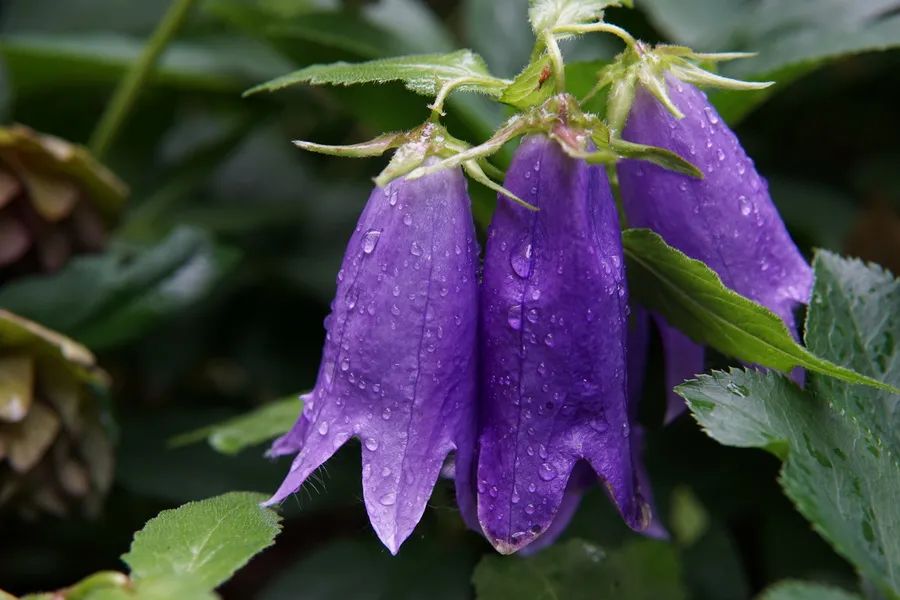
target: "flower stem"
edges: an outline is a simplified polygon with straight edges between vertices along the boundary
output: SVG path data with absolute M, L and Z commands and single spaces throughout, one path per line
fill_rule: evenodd
M 624 29 L 615 25 L 608 23 L 601 22 L 592 24 L 580 25 L 574 25 L 556 28 L 552 31 L 556 33 L 569 33 L 580 34 L 596 32 L 599 33 L 610 33 L 618 37 L 630 48 L 635 48 L 637 43 L 634 37 Z
M 97 158 L 101 158 L 109 148 L 132 108 L 142 88 L 152 73 L 161 54 L 184 22 L 196 0 L 173 0 L 169 8 L 146 44 L 137 60 L 119 83 L 91 137 L 89 147 Z
M 545 44 L 550 59 L 555 80 L 556 91 L 559 93 L 565 92 L 565 67 L 563 57 L 557 41 L 552 32 L 545 35 Z

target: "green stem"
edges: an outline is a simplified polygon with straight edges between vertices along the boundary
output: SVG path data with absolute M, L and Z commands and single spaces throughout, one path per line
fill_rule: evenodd
M 121 126 L 130 112 L 142 88 L 152 73 L 161 54 L 182 25 L 196 0 L 174 0 L 143 49 L 140 56 L 121 80 L 94 131 L 89 142 L 89 147 L 97 158 L 102 158 L 114 140 Z
M 551 61 L 552 69 L 555 80 L 555 84 L 557 93 L 565 92 L 565 67 L 563 57 L 557 41 L 552 32 L 545 35 L 545 42 L 548 54 Z

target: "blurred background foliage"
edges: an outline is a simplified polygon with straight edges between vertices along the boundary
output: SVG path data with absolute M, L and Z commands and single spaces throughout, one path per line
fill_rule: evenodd
M 242 100 L 243 89 L 308 64 L 469 47 L 482 54 L 495 74 L 510 77 L 526 62 L 532 42 L 523 0 L 203 0 L 171 44 L 103 161 L 130 187 L 130 198 L 104 252 L 78 256 L 53 273 L 0 281 L 0 305 L 71 336 L 92 349 L 113 381 L 110 397 L 115 420 L 116 469 L 103 511 L 26 519 L 10 511 L 0 512 L 0 585 L 12 593 L 60 587 L 96 570 L 116 568 L 133 532 L 160 509 L 232 490 L 274 491 L 288 464 L 267 462 L 260 444 L 226 456 L 203 444 L 172 446 L 170 438 L 312 387 L 324 333 L 322 326 L 343 248 L 383 159 L 347 160 L 303 154 L 289 143 L 294 138 L 334 144 L 358 142 L 383 131 L 417 126 L 427 115 L 426 102 L 397 85 L 341 89 L 301 87 Z M 879 50 L 900 44 L 900 2 L 893 0 L 638 0 L 638 10 L 611 9 L 607 17 L 646 40 L 685 43 L 700 51 L 749 50 L 760 55 L 728 66 L 728 74 L 779 81 L 766 93 L 715 96 L 765 177 L 796 241 L 809 253 L 815 246 L 865 258 L 900 272 L 900 110 L 900 53 Z M 674 537 L 670 545 L 645 542 L 626 530 L 599 489 L 588 497 L 565 536 L 619 552 L 615 559 L 675 578 L 684 598 L 747 598 L 788 576 L 852 586 L 856 575 L 794 510 L 777 485 L 778 460 L 764 453 L 721 447 L 701 433 L 690 417 L 662 429 L 662 370 L 651 367 L 642 417 L 649 430 L 648 461 L 660 510 Z M 473 595 L 472 572 L 482 597 L 492 598 L 490 576 L 474 568 L 491 550 L 478 536 L 463 529 L 449 486 L 440 485 L 421 524 L 398 558 L 392 559 L 370 532 L 361 501 L 358 452 L 351 444 L 285 507 L 286 522 L 279 541 L 220 590 L 224 598 L 465 598 Z M 87 143 L 115 85 L 132 63 L 169 4 L 168 0 L 5 0 L 0 5 L 0 115 L 4 124 L 18 123 L 78 143 Z M 505 114 L 482 98 L 453 96 L 448 126 L 458 138 L 481 142 Z M 615 41 L 592 36 L 565 47 L 572 89 L 587 89 L 601 60 L 619 51 Z M 492 209 L 492 195 L 472 184 L 477 220 L 486 224 Z M 619 589 L 619 598 L 660 597 L 638 580 Z M 551 551 L 580 557 L 588 550 L 573 541 Z

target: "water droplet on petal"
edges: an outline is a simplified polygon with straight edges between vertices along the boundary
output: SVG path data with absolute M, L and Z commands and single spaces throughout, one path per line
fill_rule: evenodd
M 381 234 L 381 231 L 372 229 L 366 232 L 363 237 L 362 242 L 362 249 L 365 254 L 371 254 L 376 247 Z
M 390 506 L 396 503 L 396 493 L 389 493 L 384 495 L 380 499 L 380 503 L 385 506 Z
M 378 441 L 373 438 L 367 438 L 365 442 L 365 446 L 368 450 L 372 451 L 376 451 L 378 447 Z
M 345 357 L 341 361 L 340 365 L 341 371 L 345 372 L 349 369 L 350 363 L 349 359 Z
M 391 409 L 389 408 L 385 408 L 382 413 L 382 419 L 386 421 L 390 419 L 391 417 Z
M 421 246 L 415 241 L 413 241 L 411 245 L 410 252 L 412 255 L 416 256 L 420 256 L 423 254 L 423 250 Z
M 738 201 L 740 209 L 741 214 L 744 216 L 749 216 L 752 211 L 752 205 L 746 196 L 742 195 L 738 197 Z
M 408 213 L 404 215 L 403 219 L 403 223 L 408 226 L 412 224 L 412 219 L 411 215 Z
M 522 305 L 517 304 L 512 306 L 511 306 L 508 312 L 508 323 L 511 328 L 515 330 L 521 329 L 522 323 Z
M 526 241 L 510 254 L 510 262 L 514 272 L 521 278 L 526 278 L 530 275 L 532 267 L 532 244 Z
M 556 344 L 555 343 L 554 337 L 552 333 L 547 333 L 544 339 L 545 346 L 552 347 Z
M 539 469 L 539 475 L 542 480 L 546 481 L 550 481 L 554 479 L 557 475 L 556 470 L 548 463 L 543 463 Z
M 322 421 L 319 426 L 318 429 L 319 434 L 323 436 L 327 434 L 329 429 L 329 425 L 327 421 Z

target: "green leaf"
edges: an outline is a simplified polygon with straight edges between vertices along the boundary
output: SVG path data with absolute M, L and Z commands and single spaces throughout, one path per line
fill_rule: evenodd
M 779 481 L 799 510 L 827 540 L 868 578 L 884 590 L 900 596 L 900 514 L 896 509 L 896 498 L 900 497 L 900 466 L 894 454 L 881 447 L 859 424 L 832 409 L 825 398 L 811 397 L 783 377 L 773 373 L 733 370 L 729 373 L 715 372 L 677 387 L 676 391 L 685 398 L 694 416 L 709 435 L 724 445 L 764 448 L 786 461 Z
M 610 6 L 631 5 L 630 0 L 531 0 L 529 11 L 529 19 L 535 32 L 539 35 L 555 28 L 588 23 L 596 21 L 602 18 L 604 10 Z
M 194 431 L 179 435 L 171 440 L 171 445 L 180 446 L 206 439 L 212 448 L 223 454 L 233 455 L 247 448 L 261 444 L 287 432 L 296 420 L 303 406 L 302 398 L 295 395 L 269 403 L 248 413 Z
M 596 546 L 582 540 L 573 540 L 551 547 L 531 557 L 486 555 L 472 574 L 478 600 L 504 600 L 511 598 L 526 600 L 571 600 L 605 598 L 626 598 L 633 600 L 666 598 L 672 600 L 686 597 L 680 574 L 680 567 L 676 553 L 671 545 L 653 541 L 639 541 L 630 543 L 608 554 Z
M 279 517 L 271 510 L 260 507 L 259 503 L 266 498 L 262 495 L 245 492 L 234 492 L 202 501 L 188 503 L 176 509 L 164 511 L 147 523 L 142 530 L 136 533 L 129 552 L 121 558 L 132 569 L 132 577 L 137 580 L 155 578 L 188 576 L 196 578 L 210 590 L 221 584 L 259 552 L 271 545 L 280 530 Z
M 828 252 L 819 252 L 814 262 L 816 280 L 806 326 L 805 340 L 809 349 L 816 354 L 878 380 L 900 384 L 900 281 L 876 265 L 867 266 L 857 260 L 848 260 Z M 818 395 L 829 400 L 835 408 L 866 427 L 875 437 L 891 447 L 900 458 L 900 395 L 874 389 L 856 387 L 828 378 L 817 377 L 810 381 L 810 388 Z
M 461 50 L 447 54 L 429 54 L 402 56 L 357 63 L 338 62 L 326 65 L 313 65 L 251 88 L 244 94 L 248 95 L 263 91 L 272 92 L 298 83 L 342 85 L 346 86 L 365 83 L 384 83 L 402 80 L 408 89 L 423 95 L 435 95 L 447 83 L 460 82 L 456 89 L 499 95 L 508 82 L 491 76 L 481 57 L 468 50 Z
M 0 291 L 0 305 L 75 337 L 93 348 L 109 347 L 137 337 L 175 313 L 206 297 L 215 285 L 236 263 L 236 251 L 216 246 L 207 235 L 197 230 L 183 227 L 176 230 L 156 246 L 146 249 L 116 244 L 104 255 L 79 257 L 69 262 L 65 268 L 56 274 L 26 278 L 5 286 Z
M 759 600 L 863 600 L 859 595 L 849 593 L 839 588 L 816 583 L 797 581 L 784 581 L 770 587 L 759 596 Z
M 707 344 L 726 354 L 747 362 L 758 364 L 786 372 L 798 366 L 852 383 L 864 384 L 896 392 L 896 388 L 817 356 L 796 342 L 781 319 L 769 310 L 727 288 L 715 272 L 701 262 L 690 258 L 668 245 L 654 232 L 644 229 L 630 229 L 623 233 L 624 252 L 629 264 L 628 271 L 630 292 L 641 303 L 660 314 L 671 324 L 684 332 L 697 342 Z
M 537 60 L 528 64 L 525 68 L 503 92 L 498 100 L 502 102 L 523 110 L 540 104 L 552 94 L 554 89 L 551 73 L 551 62 L 548 55 L 544 54 Z

